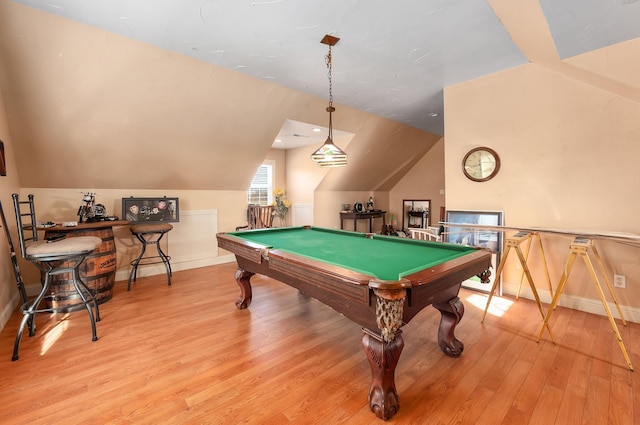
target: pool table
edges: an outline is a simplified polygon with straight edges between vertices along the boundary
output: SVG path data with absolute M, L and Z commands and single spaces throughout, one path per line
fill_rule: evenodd
M 399 399 L 395 386 L 394 372 L 404 345 L 401 327 L 428 305 L 432 305 L 442 313 L 438 333 L 438 343 L 442 351 L 456 358 L 463 352 L 463 345 L 454 335 L 455 326 L 462 318 L 465 308 L 457 296 L 462 282 L 475 274 L 488 281 L 492 252 L 467 246 L 305 226 L 222 233 L 217 234 L 218 246 L 235 254 L 238 266 L 235 278 L 241 293 L 235 305 L 241 310 L 250 306 L 252 298 L 250 279 L 256 273 L 271 277 L 289 285 L 329 306 L 361 326 L 364 334 L 362 344 L 371 367 L 372 377 L 369 393 L 370 408 L 380 419 L 390 419 L 399 410 Z

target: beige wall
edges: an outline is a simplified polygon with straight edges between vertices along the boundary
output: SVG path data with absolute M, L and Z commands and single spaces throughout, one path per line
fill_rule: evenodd
M 0 91 L 0 139 L 4 142 L 7 176 L 0 176 L 0 200 L 2 204 L 9 227 L 13 236 L 14 246 L 19 250 L 17 235 L 15 224 L 11 194 L 19 191 L 19 181 L 13 152 L 14 152 L 8 124 L 6 117 L 2 94 Z M 2 229 L 2 234 L 0 237 L 0 329 L 4 324 L 11 314 L 19 298 L 16 288 L 16 283 L 10 259 L 7 240 L 4 235 L 5 229 Z
M 389 197 L 390 203 L 389 212 L 393 214 L 398 223 L 397 227 L 402 226 L 402 211 L 403 200 L 408 199 L 427 199 L 431 201 L 430 216 L 430 222 L 432 227 L 437 227 L 440 217 L 440 208 L 445 206 L 445 197 L 444 190 L 445 186 L 444 171 L 444 139 L 441 139 L 406 175 L 393 189 L 390 193 Z
M 286 151 L 281 149 L 270 149 L 265 159 L 268 160 L 275 161 L 275 177 L 274 188 L 285 188 L 287 180 L 286 177 L 287 172 L 286 163 Z
M 339 227 L 338 213 L 343 203 L 365 202 L 373 194 L 376 206 L 398 215 L 402 199 L 424 196 L 433 201 L 434 214 L 445 201 L 439 191 L 446 188 L 446 206 L 451 209 L 504 209 L 508 225 L 601 229 L 640 233 L 636 221 L 640 207 L 635 197 L 640 89 L 640 40 L 635 40 L 560 62 L 527 52 L 534 63 L 445 89 L 445 139 L 340 105 L 334 118 L 336 127 L 357 134 L 351 141 L 335 141 L 351 155 L 349 168 L 323 171 L 310 162 L 306 148 L 286 152 L 270 150 L 273 138 L 286 118 L 324 124 L 326 101 L 257 80 L 4 0 L 0 0 L 0 83 L 0 138 L 5 142 L 8 176 L 0 178 L 1 200 L 10 213 L 12 192 L 35 193 L 41 219 L 74 220 L 82 190 L 100 192 L 98 200 L 118 215 L 122 196 L 179 196 L 181 210 L 218 209 L 218 230 L 231 230 L 245 222 L 246 198 L 245 189 L 263 158 L 276 159 L 276 186 L 285 188 L 292 203 L 311 206 L 315 225 Z M 640 300 L 638 251 L 634 248 L 602 242 L 602 251 L 609 273 L 626 274 L 629 289 L 617 292 L 623 304 L 637 310 Z M 460 162 L 470 148 L 485 145 L 497 150 L 502 160 L 502 169 L 494 180 L 477 184 L 462 177 Z M 564 299 L 578 307 L 599 303 L 582 265 L 577 264 Z M 0 314 L 13 309 L 16 293 L 8 255 L 0 257 Z M 568 238 L 545 237 L 552 277 L 556 283 L 567 255 Z M 162 178 L 136 175 L 141 163 L 143 169 L 170 169 Z M 506 281 L 511 284 L 519 277 L 518 264 L 509 264 Z M 20 172 L 34 184 L 18 180 L 17 148 L 22 149 Z M 531 259 L 537 279 L 540 275 L 539 259 L 534 252 Z M 127 253 L 119 258 L 119 271 L 127 270 Z M 399 139 L 407 149 L 397 150 Z M 123 233 L 120 243 L 131 237 Z
M 531 64 L 445 89 L 445 168 L 447 209 L 504 210 L 506 224 L 510 226 L 540 227 L 640 233 L 637 219 L 640 208 L 640 202 L 635 195 L 638 183 L 637 159 L 640 154 L 639 104 L 635 96 L 640 66 L 640 41 L 636 40 L 576 58 L 572 62 L 585 68 L 579 69 Z M 627 275 L 627 289 L 615 290 L 620 302 L 631 309 L 640 308 L 640 268 L 638 248 L 609 242 L 597 241 L 610 278 L 615 273 Z M 477 183 L 466 179 L 461 172 L 461 161 L 466 152 L 477 146 L 488 146 L 499 154 L 502 164 L 499 174 L 489 182 Z M 564 304 L 581 307 L 591 304 L 598 313 L 604 312 L 582 261 L 578 260 L 565 290 Z M 569 253 L 570 237 L 543 235 L 553 286 L 557 285 Z M 512 292 L 521 270 L 516 261 L 510 261 L 505 273 L 508 291 Z M 537 286 L 545 288 L 539 255 L 534 251 L 531 259 Z M 625 96 L 611 78 L 616 78 L 632 85 Z M 609 59 L 609 50 L 615 59 Z
M 273 141 L 287 119 L 323 126 L 327 125 L 326 98 L 309 95 L 254 77 L 169 51 L 6 0 L 0 0 L 0 83 L 15 144 L 16 161 L 22 173 L 22 184 L 27 187 L 74 188 L 83 185 L 100 188 L 176 190 L 244 190 L 250 183 L 256 169 L 269 154 Z M 349 147 L 350 167 L 328 172 L 318 184 L 325 190 L 389 190 L 412 164 L 415 156 L 422 157 L 440 137 L 357 109 L 336 104 L 333 126 L 354 135 Z M 318 66 L 323 69 L 322 57 L 327 53 L 318 42 Z M 407 149 L 398 150 L 400 144 Z

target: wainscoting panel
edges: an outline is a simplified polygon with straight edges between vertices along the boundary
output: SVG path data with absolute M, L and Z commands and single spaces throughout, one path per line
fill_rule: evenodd
M 303 204 L 295 204 L 292 206 L 293 216 L 293 226 L 313 225 L 313 205 Z
M 183 269 L 189 269 L 213 264 L 208 262 L 218 256 L 218 249 L 216 235 L 218 228 L 218 210 L 193 210 L 193 211 L 180 211 L 180 222 L 173 224 L 174 228 L 168 235 L 168 247 L 172 265 L 176 270 Z
M 171 258 L 171 266 L 173 271 L 185 270 L 228 262 L 230 258 L 218 256 L 218 248 L 216 236 L 218 229 L 218 210 L 213 208 L 208 210 L 180 210 L 180 222 L 172 223 L 174 229 L 166 234 L 162 245 L 163 249 Z M 139 267 L 138 272 L 139 277 L 165 273 L 164 265 L 160 264 Z M 130 267 L 117 271 L 116 280 L 127 280 Z M 156 246 L 148 246 L 146 255 L 156 255 Z M 135 249 L 136 254 L 139 253 L 139 244 L 136 240 L 136 244 L 129 249 Z

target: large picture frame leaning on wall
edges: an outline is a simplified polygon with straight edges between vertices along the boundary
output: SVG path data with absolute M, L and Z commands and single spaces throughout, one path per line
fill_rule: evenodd
M 446 221 L 449 225 L 444 234 L 444 241 L 446 242 L 489 248 L 492 252 L 492 274 L 488 283 L 481 283 L 479 278 L 475 277 L 469 279 L 463 282 L 461 286 L 488 293 L 491 289 L 496 278 L 500 277 L 495 275 L 502 256 L 503 248 L 503 232 L 483 229 L 475 229 L 468 227 L 454 227 L 451 225 L 456 223 L 475 224 L 490 226 L 504 226 L 504 213 L 500 211 L 449 210 L 446 213 Z M 501 297 L 502 293 L 502 283 L 499 279 L 496 294 Z
M 134 224 L 148 223 L 153 222 L 179 222 L 179 198 L 175 197 L 140 198 L 130 197 L 128 198 L 122 198 L 122 213 L 123 219 L 127 220 Z

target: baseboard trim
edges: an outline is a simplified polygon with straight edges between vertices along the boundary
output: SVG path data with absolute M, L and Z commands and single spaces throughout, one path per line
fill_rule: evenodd
M 16 290 L 15 292 L 13 292 L 9 303 L 5 304 L 0 313 L 0 330 L 4 328 L 6 324 L 15 310 L 15 307 L 21 302 L 19 294 Z
M 606 313 L 600 299 L 593 299 L 564 294 L 559 297 L 558 305 L 564 307 L 599 315 L 606 316 Z M 633 307 L 619 304 L 625 320 L 634 323 L 640 323 L 640 309 Z M 516 296 L 519 285 L 504 282 L 502 286 L 503 294 L 507 295 Z M 552 300 L 548 289 L 541 289 L 536 287 L 539 296 L 542 302 L 548 305 Z M 520 297 L 532 300 L 536 299 L 525 281 L 520 292 Z M 614 302 L 607 302 L 609 308 L 614 318 L 621 319 Z
M 186 261 L 171 261 L 171 265 L 172 271 L 179 271 L 227 263 L 235 261 L 235 256 L 232 254 L 209 258 Z M 137 274 L 138 278 L 141 277 L 151 276 L 161 274 L 166 274 L 166 270 L 163 264 L 158 264 L 143 266 L 139 266 Z M 124 270 L 118 270 L 116 273 L 116 281 L 128 280 L 130 271 L 130 267 Z

